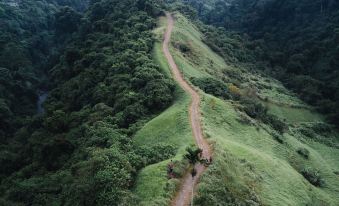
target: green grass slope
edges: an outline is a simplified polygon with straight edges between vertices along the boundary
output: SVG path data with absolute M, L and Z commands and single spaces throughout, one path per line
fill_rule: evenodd
M 265 124 L 254 120 L 250 123 L 243 123 L 244 114 L 238 110 L 235 102 L 222 100 L 209 95 L 203 94 L 202 108 L 204 131 L 209 140 L 215 147 L 214 163 L 203 176 L 198 191 L 195 202 L 196 205 L 230 205 L 234 204 L 255 205 L 339 205 L 339 186 L 338 169 L 339 153 L 337 137 L 337 133 L 325 134 L 315 132 L 311 128 L 323 123 L 322 115 L 316 113 L 285 88 L 279 82 L 259 74 L 247 72 L 242 69 L 226 65 L 222 59 L 208 48 L 202 41 L 202 35 L 195 26 L 180 14 L 176 14 L 176 22 L 173 35 L 172 50 L 175 60 L 187 79 L 194 77 L 213 77 L 217 79 L 222 79 L 223 71 L 230 70 L 239 71 L 242 76 L 240 84 L 244 88 L 252 86 L 259 88 L 258 95 L 264 99 L 268 99 L 269 112 L 285 120 L 290 128 L 282 137 L 283 143 L 279 143 L 272 135 L 276 132 Z M 312 168 L 318 171 L 325 183 L 323 187 L 315 187 L 306 180 L 300 172 L 305 168 Z M 296 152 L 300 147 L 309 150 L 309 159 L 304 158 Z M 180 47 L 181 43 L 190 49 L 183 51 Z M 329 137 L 331 141 L 323 140 Z
M 139 131 L 137 133 L 134 138 L 137 146 L 141 146 L 146 145 L 151 146 L 160 143 L 165 143 L 173 145 L 177 150 L 177 155 L 171 159 L 181 161 L 182 160 L 182 156 L 186 147 L 194 143 L 188 117 L 188 108 L 190 101 L 190 97 L 177 85 L 175 101 L 171 107 L 149 122 Z M 139 199 L 141 205 L 168 205 L 171 197 L 173 196 L 178 180 L 168 180 L 166 169 L 170 159 L 145 167 L 138 175 L 136 185 L 134 189 L 134 193 Z M 158 40 L 154 48 L 153 57 L 161 67 L 167 75 L 171 75 L 170 69 L 164 56 L 163 57 L 161 40 L 166 26 L 166 18 L 160 18 L 159 22 L 159 26 L 154 32 Z
M 202 34 L 198 31 L 197 27 L 190 23 L 188 19 L 185 18 L 179 14 L 176 15 L 176 20 L 172 35 L 172 46 L 173 46 L 171 51 L 177 64 L 182 71 L 185 77 L 200 77 L 213 76 L 220 75 L 222 70 L 228 67 L 224 62 L 222 58 L 214 53 L 209 47 L 202 43 Z M 190 50 L 184 53 L 180 51 L 180 45 L 186 45 Z
M 220 165 L 213 165 L 211 169 L 204 177 L 202 182 L 206 182 L 210 181 L 210 176 L 214 175 L 212 170 L 224 165 L 227 169 L 227 160 L 228 156 L 221 156 L 218 151 L 226 151 L 231 155 L 236 157 L 235 162 L 238 162 L 238 167 L 244 167 L 243 164 L 249 164 L 248 174 L 235 174 L 232 176 L 225 172 L 224 179 L 242 179 L 251 176 L 251 184 L 246 185 L 247 189 L 252 189 L 258 197 L 258 202 L 267 205 L 303 205 L 316 203 L 328 205 L 336 205 L 338 202 L 337 196 L 339 185 L 338 177 L 333 172 L 338 170 L 334 163 L 338 161 L 338 149 L 333 149 L 324 145 L 315 147 L 314 143 L 309 144 L 300 141 L 294 136 L 287 134 L 285 136 L 285 143 L 281 144 L 275 140 L 267 130 L 244 124 L 238 120 L 241 118 L 231 103 L 220 100 L 210 96 L 206 96 L 202 106 L 206 133 L 216 144 L 216 157 Z M 313 168 L 318 168 L 326 183 L 325 187 L 320 189 L 307 182 L 297 170 L 297 167 L 310 166 Z M 300 157 L 295 151 L 300 147 L 307 148 L 310 152 L 310 157 L 307 161 Z M 210 103 L 213 98 L 216 103 L 212 108 Z M 240 187 L 237 185 L 231 189 L 235 190 Z M 207 189 L 202 187 L 201 194 Z M 214 187 L 211 183 L 207 187 Z M 223 183 L 227 186 L 228 182 Z

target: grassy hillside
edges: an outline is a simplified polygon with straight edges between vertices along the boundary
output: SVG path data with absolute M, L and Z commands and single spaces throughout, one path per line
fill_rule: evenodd
M 222 69 L 227 68 L 222 58 L 214 53 L 209 47 L 202 43 L 202 33 L 199 32 L 197 27 L 189 22 L 189 20 L 180 16 L 176 20 L 175 26 L 173 30 L 172 39 L 172 53 L 176 55 L 174 55 L 175 60 L 179 67 L 182 71 L 185 77 L 199 77 L 216 76 L 221 74 Z M 187 51 L 183 52 L 182 50 L 183 45 L 187 47 Z
M 197 20 L 197 11 L 178 0 L 170 1 L 144 0 L 48 0 L 38 1 L 5 0 L 0 5 L 0 205 L 67 205 L 77 206 L 90 205 L 131 205 L 154 206 L 169 205 L 182 182 L 181 178 L 188 173 L 189 161 L 183 158 L 186 148 L 194 143 L 190 126 L 188 110 L 191 99 L 173 79 L 165 57 L 162 52 L 162 43 L 167 21 L 162 15 L 164 10 L 175 10 L 175 21 L 170 50 L 184 77 L 201 95 L 201 114 L 203 131 L 214 152 L 213 163 L 203 175 L 196 191 L 195 205 L 339 205 L 339 148 L 338 131 L 324 120 L 330 116 L 318 114 L 315 109 L 322 102 L 316 102 L 311 106 L 304 102 L 308 99 L 315 100 L 328 96 L 327 109 L 339 111 L 335 105 L 339 96 L 331 92 L 339 87 L 334 79 L 330 88 L 300 73 L 295 80 L 293 75 L 285 84 L 297 82 L 295 92 L 305 91 L 306 96 L 295 94 L 272 76 L 271 67 L 275 66 L 276 78 L 295 73 L 295 69 L 314 64 L 322 71 L 324 60 L 334 68 L 339 62 L 333 57 L 339 53 L 330 42 L 339 40 L 336 25 L 323 26 L 337 33 L 317 45 L 322 47 L 333 46 L 328 58 L 311 62 L 313 54 L 320 54 L 323 48 L 316 48 L 305 53 L 297 51 L 284 57 L 279 52 L 271 55 L 273 48 L 263 48 L 264 42 L 253 42 L 248 36 L 205 25 Z M 48 96 L 42 105 L 44 110 L 36 114 L 36 101 L 41 92 Z M 213 11 L 218 2 L 223 1 L 228 8 L 232 0 L 209 0 L 206 11 Z M 203 0 L 189 0 L 184 3 L 196 2 L 198 7 L 205 5 Z M 319 33 L 306 38 L 307 43 L 323 35 Z M 215 17 L 222 16 L 225 10 L 218 13 L 208 12 Z M 174 161 L 174 171 L 168 170 L 168 164 Z M 324 7 L 320 12 L 338 12 Z M 291 69 L 290 73 L 278 74 L 285 71 L 281 68 Z M 272 40 L 269 36 L 262 39 L 268 42 Z M 268 8 L 280 9 L 278 4 Z M 301 1 L 301 5 L 306 5 L 307 0 Z M 330 77 L 320 80 L 326 82 Z M 219 19 L 210 19 L 213 23 Z
M 139 147 L 144 146 L 151 146 L 160 143 L 173 145 L 176 151 L 176 156 L 171 160 L 176 161 L 181 161 L 184 150 L 186 147 L 194 143 L 188 117 L 188 107 L 190 102 L 190 98 L 177 84 L 176 87 L 175 99 L 173 105 L 161 114 L 149 122 L 134 135 L 135 145 Z M 180 182 L 177 180 L 169 180 L 167 177 L 167 165 L 170 161 L 170 159 L 145 167 L 138 175 L 136 186 L 134 189 L 134 193 L 139 199 L 142 205 L 168 205 L 170 199 L 174 194 L 176 185 Z M 160 66 L 164 73 L 171 77 L 171 72 L 166 60 L 162 52 L 162 46 L 161 42 L 166 26 L 166 19 L 163 17 L 159 19 L 158 27 L 154 32 L 157 38 L 157 41 L 154 47 L 153 53 L 153 57 Z M 176 164 L 178 173 L 182 172 L 180 168 L 180 164 Z
M 339 102 L 338 87 L 339 77 L 338 73 L 339 57 L 338 39 L 339 13 L 339 2 L 331 0 L 310 1 L 306 0 L 295 1 L 291 0 L 282 1 L 278 0 L 259 0 L 255 1 L 247 0 L 210 0 L 206 1 L 194 0 L 180 1 L 192 6 L 197 10 L 189 17 L 196 16 L 205 23 L 224 28 L 220 30 L 221 37 L 215 32 L 207 38 L 213 41 L 217 52 L 230 57 L 232 52 L 241 53 L 246 50 L 247 55 L 235 55 L 238 63 L 242 62 L 251 63 L 258 70 L 265 70 L 279 79 L 290 89 L 296 92 L 300 98 L 317 108 L 320 112 L 326 116 L 327 120 L 338 127 L 339 123 Z M 229 37 L 239 44 L 225 44 L 225 39 L 227 42 Z
M 266 99 L 265 103 L 269 105 L 269 113 L 284 119 L 289 128 L 283 135 L 279 135 L 275 130 L 268 125 L 249 117 L 239 109 L 239 102 L 231 100 L 223 100 L 203 93 L 202 109 L 204 129 L 209 141 L 215 145 L 215 151 L 214 163 L 208 170 L 202 178 L 195 203 L 199 205 L 228 205 L 233 203 L 273 205 L 337 205 L 339 201 L 338 196 L 339 181 L 338 176 L 338 143 L 336 139 L 337 133 L 326 127 L 322 117 L 285 88 L 277 81 L 260 73 L 248 72 L 245 68 L 226 65 L 219 56 L 212 52 L 201 40 L 201 34 L 196 27 L 181 15 L 177 13 L 172 45 L 172 50 L 175 55 L 175 59 L 187 79 L 194 77 L 204 77 L 208 76 L 223 81 L 226 85 L 234 82 L 229 71 L 235 72 L 236 76 L 241 76 L 237 84 L 244 96 L 248 87 L 254 87 L 258 89 L 257 94 L 261 99 Z M 318 171 L 324 185 L 320 187 L 313 186 L 303 175 L 307 171 Z M 300 147 L 309 152 L 306 158 L 301 155 Z M 325 132 L 314 129 L 323 127 L 327 128 Z M 266 84 L 265 88 L 259 85 Z

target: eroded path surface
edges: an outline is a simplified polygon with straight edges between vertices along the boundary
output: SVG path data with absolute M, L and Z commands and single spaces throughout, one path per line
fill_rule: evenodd
M 200 97 L 197 91 L 196 91 L 185 81 L 174 60 L 169 50 L 169 45 L 174 24 L 174 20 L 171 14 L 168 13 L 166 14 L 168 23 L 166 31 L 164 36 L 163 47 L 163 52 L 169 64 L 174 78 L 178 83 L 186 92 L 190 94 L 192 100 L 189 108 L 190 122 L 192 128 L 193 136 L 196 142 L 197 146 L 203 150 L 202 158 L 210 158 L 211 152 L 208 144 L 203 137 L 203 133 L 201 128 L 200 113 L 199 107 L 200 103 Z M 182 184 L 180 189 L 174 200 L 172 201 L 172 205 L 177 206 L 184 206 L 189 204 L 192 197 L 192 189 L 194 185 L 196 185 L 200 177 L 206 168 L 202 165 L 198 164 L 196 167 L 197 173 L 196 177 L 192 180 L 191 174 L 189 172 L 182 180 Z

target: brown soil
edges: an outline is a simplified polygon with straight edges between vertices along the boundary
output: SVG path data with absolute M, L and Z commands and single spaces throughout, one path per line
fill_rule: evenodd
M 197 146 L 203 150 L 202 158 L 207 158 L 208 160 L 211 156 L 211 153 L 209 145 L 203 137 L 203 133 L 201 128 L 200 113 L 200 97 L 197 91 L 194 90 L 186 81 L 183 77 L 176 64 L 169 50 L 169 45 L 174 24 L 174 20 L 171 14 L 166 14 L 168 23 L 166 32 L 165 32 L 163 44 L 163 52 L 169 64 L 174 78 L 178 83 L 186 92 L 190 94 L 192 100 L 189 108 L 190 122 L 192 128 L 193 136 L 196 142 Z M 193 179 L 190 173 L 188 173 L 183 177 L 181 187 L 179 191 L 176 196 L 172 202 L 172 206 L 184 206 L 189 205 L 192 197 L 192 190 L 198 182 L 199 178 L 205 170 L 207 168 L 199 163 L 196 167 L 197 173 Z

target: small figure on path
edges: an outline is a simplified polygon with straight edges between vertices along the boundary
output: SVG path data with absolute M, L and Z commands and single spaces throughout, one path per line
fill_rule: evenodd
M 196 175 L 197 173 L 197 172 L 195 168 L 194 169 L 193 167 L 191 173 L 193 179 Z
M 204 150 L 199 148 L 200 150 L 200 151 L 198 154 L 200 160 L 202 157 L 203 151 Z
M 173 172 L 174 164 L 172 159 L 171 161 L 167 166 L 167 171 L 169 178 L 173 178 L 174 177 Z

